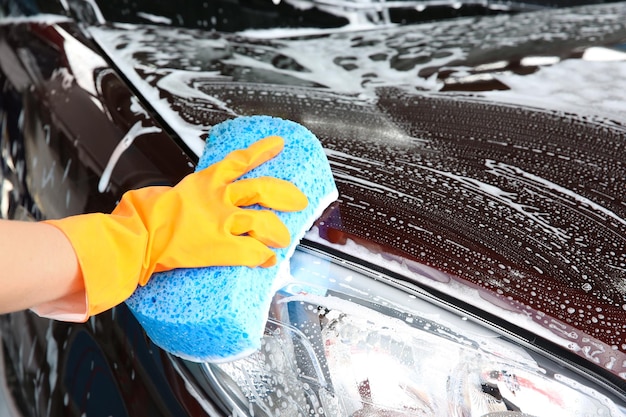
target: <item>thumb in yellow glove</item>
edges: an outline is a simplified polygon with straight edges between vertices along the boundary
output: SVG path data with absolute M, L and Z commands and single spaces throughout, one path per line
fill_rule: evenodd
M 272 136 L 256 142 L 246 149 L 232 152 L 222 160 L 198 172 L 189 175 L 174 187 L 147 187 L 125 193 L 119 204 L 110 215 L 100 213 L 81 215 L 45 222 L 61 230 L 69 240 L 77 256 L 84 282 L 85 298 L 84 312 L 68 312 L 75 318 L 80 314 L 82 320 L 117 305 L 130 296 L 138 284 L 145 285 L 153 273 L 172 269 L 213 266 L 270 266 L 275 264 L 277 255 L 268 247 L 287 247 L 290 242 L 289 230 L 271 210 L 246 209 L 241 207 L 256 204 L 279 211 L 300 211 L 308 205 L 307 197 L 290 182 L 270 177 L 236 180 L 245 173 L 274 157 L 283 149 L 283 138 Z M 34 309 L 43 315 L 54 316 L 54 306 L 43 305 Z M 59 300 L 59 304 L 68 313 L 67 300 Z M 76 305 L 68 309 L 80 309 Z

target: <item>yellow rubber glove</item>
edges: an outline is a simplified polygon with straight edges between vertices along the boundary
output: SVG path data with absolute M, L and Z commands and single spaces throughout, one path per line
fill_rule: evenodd
M 111 214 L 85 214 L 62 219 L 45 221 L 64 232 L 75 250 L 83 276 L 86 295 L 87 317 L 106 310 L 122 302 L 132 294 L 138 284 L 145 285 L 153 273 L 172 269 L 213 266 L 270 266 L 276 263 L 276 255 L 269 247 L 286 247 L 290 242 L 289 230 L 272 211 L 240 208 L 255 204 L 281 211 L 296 211 L 304 209 L 308 203 L 306 196 L 290 182 L 270 177 L 236 180 L 245 173 L 274 157 L 283 149 L 283 138 L 272 136 L 258 141 L 246 149 L 232 152 L 222 160 L 201 171 L 189 175 L 174 187 L 157 186 L 130 191 L 124 194 L 119 204 Z

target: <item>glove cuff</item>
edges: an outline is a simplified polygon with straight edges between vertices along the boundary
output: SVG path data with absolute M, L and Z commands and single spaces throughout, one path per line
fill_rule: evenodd
M 45 223 L 55 226 L 65 234 L 75 251 L 83 278 L 85 290 L 85 307 L 74 301 L 72 311 L 64 309 L 66 313 L 80 314 L 81 308 L 86 311 L 88 317 L 110 309 L 127 299 L 135 290 L 142 274 L 142 264 L 145 254 L 148 237 L 143 223 L 132 217 L 108 215 L 96 213 L 69 217 L 59 220 L 47 220 Z M 69 300 L 57 300 L 60 305 Z M 74 300 L 81 299 L 74 294 Z

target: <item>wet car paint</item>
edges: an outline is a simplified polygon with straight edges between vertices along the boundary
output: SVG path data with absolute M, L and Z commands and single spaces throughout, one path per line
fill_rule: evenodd
M 511 16 L 427 25 L 428 33 L 405 27 L 319 37 L 271 40 L 251 37 L 142 26 L 92 29 L 95 38 L 146 97 L 159 98 L 158 111 L 194 147 L 191 131 L 199 126 L 205 128 L 235 115 L 263 113 L 295 120 L 312 129 L 325 146 L 342 196 L 318 228 L 331 243 L 344 243 L 348 238 L 398 263 L 428 266 L 446 273 L 432 276 L 434 282 L 456 281 L 479 291 L 485 311 L 510 310 L 551 332 L 566 348 L 622 377 L 626 376 L 624 274 L 626 255 L 624 126 L 612 120 L 491 103 L 474 96 L 415 90 L 452 89 L 438 74 L 447 76 L 489 63 L 501 49 L 500 60 L 519 60 L 523 54 L 543 54 L 561 59 L 577 55 L 590 45 L 625 41 L 624 5 L 591 8 L 582 20 L 561 11 L 560 18 L 546 19 L 542 14 Z M 489 44 L 482 38 L 496 26 L 502 35 Z M 471 25 L 473 38 L 458 38 Z M 576 19 L 583 29 L 574 32 L 571 28 Z M 324 54 L 312 55 L 313 48 L 323 48 Z M 535 39 L 529 34 L 538 27 L 542 29 Z M 441 40 L 436 50 L 431 39 Z
M 420 284 L 435 286 L 458 281 L 477 289 L 497 309 L 521 310 L 571 343 L 572 350 L 619 376 L 623 368 L 620 324 L 624 291 L 617 280 L 607 280 L 586 291 L 587 277 L 609 276 L 621 269 L 609 267 L 614 260 L 624 263 L 624 130 L 620 123 L 483 102 L 467 97 L 421 94 L 388 88 L 376 90 L 376 98 L 331 92 L 300 85 L 301 79 L 272 75 L 283 82 L 283 87 L 234 86 L 220 78 L 193 80 L 194 88 L 214 100 L 170 96 L 171 90 L 159 92 L 181 117 L 202 129 L 234 115 L 261 112 L 294 119 L 311 128 L 325 142 L 343 196 L 318 223 L 321 236 L 338 245 L 350 239 L 392 260 L 403 259 L 432 280 Z M 113 136 L 108 128 L 83 128 L 70 117 L 82 114 L 77 110 L 58 115 L 45 124 L 42 105 L 52 103 L 78 103 L 76 110 L 95 100 L 79 100 L 62 90 L 66 74 L 45 65 L 64 61 L 70 53 L 58 53 L 49 60 L 21 68 L 2 86 L 29 116 L 20 121 L 19 114 L 7 115 L 6 130 L 19 136 L 3 136 L 3 146 L 11 159 L 6 168 L 4 189 L 13 201 L 5 212 L 11 217 L 43 217 L 112 207 L 122 190 L 152 183 L 172 183 L 191 169 L 194 153 L 180 151 L 194 145 L 181 142 L 173 149 L 169 140 L 152 139 L 140 152 L 155 152 L 148 160 L 164 155 L 182 157 L 146 168 L 149 175 L 135 178 L 120 165 L 113 171 L 107 192 L 97 191 L 107 163 L 119 143 L 136 122 L 149 120 L 151 111 L 133 112 L 132 93 L 123 87 L 120 99 L 101 101 L 102 118 L 117 127 Z M 2 328 L 9 358 L 34 358 L 14 363 L 14 376 L 23 381 L 22 406 L 33 415 L 79 415 L 107 404 L 109 413 L 151 407 L 150 415 L 181 415 L 181 406 L 189 416 L 204 413 L 178 377 L 170 362 L 146 338 L 123 306 L 80 327 L 50 322 L 25 312 L 2 318 Z M 59 46 L 58 28 L 29 24 L 34 46 L 19 44 L 22 51 L 42 47 L 38 42 L 53 34 L 55 52 Z M 581 274 L 574 273 L 554 244 L 577 240 L 590 246 L 573 245 L 567 257 L 585 260 Z M 24 133 L 33 143 L 46 143 L 48 131 L 53 157 L 46 156 L 45 147 L 20 148 L 18 137 Z M 551 288 L 537 268 L 550 271 L 554 263 L 561 269 Z M 52 186 L 49 174 L 54 166 L 64 167 L 57 174 L 53 201 L 43 192 Z M 63 31 L 77 37 L 82 45 L 92 45 L 70 24 L 60 24 Z M 143 160 L 133 150 L 143 142 L 134 140 L 129 152 L 122 155 L 132 164 Z M 562 173 L 573 168 L 578 182 L 565 188 Z M 99 152 L 82 140 L 101 132 Z M 507 237 L 500 235 L 502 219 L 513 219 Z M 49 370 L 61 370 L 71 378 L 46 377 Z M 156 83 L 164 74 L 157 71 L 142 75 Z M 30 329 L 20 339 L 12 336 L 15 328 Z M 67 188 L 73 201 L 80 201 L 80 206 L 67 205 Z M 100 390 L 85 390 L 91 380 L 98 384 Z M 113 86 L 124 86 L 114 74 L 110 73 Z M 584 220 L 593 222 L 588 230 L 577 227 Z M 493 271 L 497 280 L 478 279 Z M 48 161 L 46 166 L 32 167 L 35 160 Z M 165 125 L 151 119 L 151 123 L 166 132 Z M 363 230 L 364 221 L 373 223 L 372 230 Z M 602 181 L 602 173 L 610 172 L 611 181 Z M 69 164 L 68 152 L 81 168 Z M 234 73 L 247 74 L 246 68 L 234 68 Z M 23 54 L 15 62 L 31 62 Z M 583 154 L 579 148 L 580 142 L 589 146 Z M 536 124 L 528 135 L 529 120 Z M 67 168 L 68 184 L 61 181 Z M 394 166 L 395 173 L 380 165 Z M 23 31 L 13 39 L 25 39 Z M 579 137 L 575 147 L 569 138 Z M 443 241 L 444 233 L 455 238 Z M 611 168 L 605 172 L 598 162 Z M 364 141 L 357 147 L 352 140 Z

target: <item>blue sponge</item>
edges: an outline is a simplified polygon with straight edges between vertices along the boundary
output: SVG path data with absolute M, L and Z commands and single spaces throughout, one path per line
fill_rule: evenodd
M 246 147 L 264 137 L 275 135 L 285 138 L 285 148 L 277 157 L 249 172 L 241 178 L 271 176 L 291 181 L 308 196 L 309 204 L 305 210 L 291 213 L 277 212 L 290 231 L 292 240 L 289 248 L 277 249 L 277 266 L 266 268 L 228 267 L 214 267 L 194 269 L 181 269 L 154 274 L 146 287 L 139 287 L 127 301 L 129 307 L 154 343 L 169 352 L 186 359 L 201 362 L 224 362 L 245 356 L 260 348 L 271 300 L 276 290 L 283 286 L 289 277 L 288 261 L 300 240 L 326 207 L 337 198 L 338 194 L 325 154 L 317 138 L 304 127 L 294 122 L 267 116 L 251 116 L 228 120 L 213 127 L 196 170 L 200 170 L 224 158 L 229 152 Z

